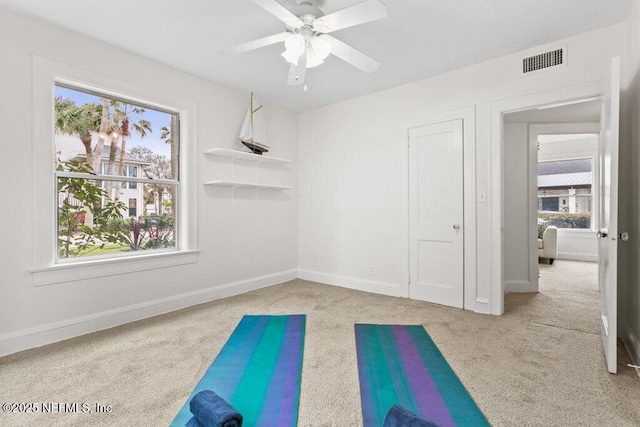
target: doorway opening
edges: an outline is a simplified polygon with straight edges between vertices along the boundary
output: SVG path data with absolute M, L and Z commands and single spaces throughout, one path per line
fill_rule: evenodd
M 522 122 L 527 128 L 532 123 L 561 124 L 569 126 L 577 122 L 581 127 L 585 122 L 575 118 L 575 113 L 582 117 L 581 107 L 587 106 L 593 101 L 600 100 L 600 129 L 592 133 L 599 133 L 598 162 L 598 187 L 600 191 L 596 237 L 598 241 L 598 285 L 600 334 L 608 371 L 612 373 L 617 373 L 617 343 L 618 240 L 626 240 L 629 234 L 618 231 L 618 154 L 620 123 L 620 57 L 613 57 L 611 61 L 608 75 L 602 82 L 564 88 L 497 103 L 491 107 L 491 136 L 498 136 L 492 139 L 492 153 L 497 165 L 492 169 L 491 182 L 492 192 L 500 197 L 493 197 L 492 206 L 493 212 L 491 225 L 492 241 L 492 272 L 497 281 L 495 288 L 498 292 L 492 303 L 492 312 L 498 314 L 505 313 L 505 292 L 538 292 L 530 289 L 538 279 L 530 280 L 537 268 L 526 263 L 534 260 L 529 255 L 534 248 L 537 225 L 534 221 L 537 195 L 526 186 L 527 177 L 532 175 L 537 166 L 528 164 L 537 156 L 537 146 L 529 144 L 528 162 L 513 166 L 509 158 L 508 150 L 527 150 L 520 144 L 508 143 L 510 131 L 516 134 L 524 130 L 516 128 L 512 129 L 507 121 L 519 113 L 535 115 L 535 119 Z M 525 186 L 521 185 L 523 178 L 517 174 L 513 181 L 508 175 L 510 171 L 517 168 L 526 168 Z M 524 250 L 512 233 L 519 229 L 527 244 Z M 511 272 L 525 271 L 529 274 L 523 279 L 508 279 Z M 520 205 L 509 200 L 520 191 L 525 199 Z M 511 257 L 524 264 L 514 268 L 508 263 Z M 586 132 L 579 131 L 548 132 L 557 134 Z M 521 227 L 513 227 L 523 220 L 527 223 Z M 546 110 L 553 110 L 556 114 L 546 115 Z M 523 156 L 515 156 L 516 161 L 521 160 Z M 565 118 L 558 119 L 563 113 L 567 113 Z M 540 116 L 546 116 L 546 120 L 539 120 Z
M 569 105 L 544 107 L 504 114 L 504 255 L 505 314 L 517 315 L 531 321 L 594 334 L 599 334 L 598 245 L 596 236 L 598 196 L 597 185 L 600 118 L 600 99 L 591 99 Z

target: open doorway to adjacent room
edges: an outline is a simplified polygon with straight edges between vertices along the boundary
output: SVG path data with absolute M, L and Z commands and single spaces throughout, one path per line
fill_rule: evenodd
M 517 315 L 534 322 L 599 334 L 598 245 L 596 236 L 598 196 L 597 186 L 598 162 L 598 144 L 600 124 L 600 99 L 590 99 L 568 105 L 548 106 L 504 115 L 504 252 L 505 314 Z

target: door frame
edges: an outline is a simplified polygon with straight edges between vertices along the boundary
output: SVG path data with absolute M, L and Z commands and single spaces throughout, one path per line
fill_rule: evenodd
M 490 252 L 491 262 L 491 293 L 489 301 L 489 313 L 497 315 L 504 314 L 504 193 L 503 189 L 504 173 L 503 163 L 504 159 L 504 142 L 503 115 L 509 113 L 550 105 L 578 101 L 588 98 L 601 97 L 604 84 L 604 79 L 594 82 L 556 89 L 522 96 L 505 100 L 493 102 L 488 105 L 489 115 L 489 143 L 490 169 L 489 186 L 491 221 L 490 227 L 491 239 L 491 248 Z
M 476 194 L 476 163 L 475 159 L 476 151 L 476 107 L 474 105 L 451 111 L 415 117 L 402 120 L 400 132 L 400 142 L 402 146 L 402 158 L 401 173 L 402 193 L 401 197 L 402 215 L 402 280 L 400 288 L 400 296 L 409 298 L 410 249 L 409 230 L 409 130 L 413 128 L 431 125 L 454 120 L 462 119 L 463 149 L 463 171 L 464 175 L 463 186 L 464 238 L 463 236 L 464 292 L 463 304 L 464 308 L 476 311 L 485 311 L 477 308 L 476 268 L 476 210 L 475 206 Z

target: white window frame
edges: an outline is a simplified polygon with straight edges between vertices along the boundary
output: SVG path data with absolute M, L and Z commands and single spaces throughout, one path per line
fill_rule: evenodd
M 36 286 L 149 270 L 193 263 L 197 262 L 197 185 L 196 130 L 197 104 L 166 92 L 161 88 L 151 88 L 107 76 L 68 64 L 33 55 L 33 137 L 32 141 L 33 177 L 33 208 L 31 214 L 33 252 L 30 273 Z M 58 246 L 56 229 L 57 189 L 53 143 L 54 127 L 54 90 L 56 82 L 82 89 L 89 90 L 178 113 L 180 117 L 180 150 L 179 163 L 180 182 L 178 194 L 177 235 L 177 250 L 145 253 L 111 258 L 81 259 L 56 263 Z

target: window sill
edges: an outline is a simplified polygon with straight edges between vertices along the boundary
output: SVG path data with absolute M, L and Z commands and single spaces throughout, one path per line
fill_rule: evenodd
M 116 275 L 176 266 L 197 263 L 199 250 L 187 250 L 134 256 L 83 261 L 65 264 L 61 264 L 40 268 L 33 268 L 29 269 L 33 279 L 34 286 L 41 286 L 59 283 L 102 277 L 108 277 Z

